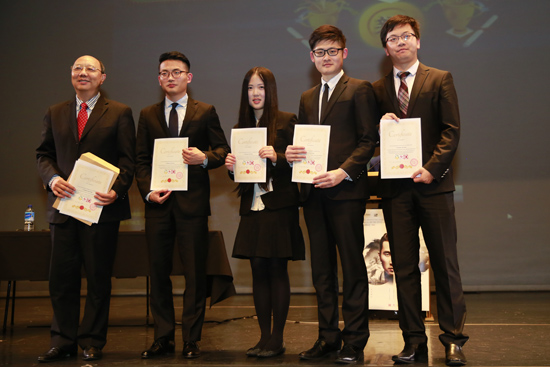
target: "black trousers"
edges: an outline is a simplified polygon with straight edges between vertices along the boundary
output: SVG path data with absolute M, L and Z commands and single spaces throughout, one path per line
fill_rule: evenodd
M 363 349 L 369 339 L 368 317 L 368 279 L 365 264 L 362 253 L 364 246 L 364 237 L 363 222 L 366 200 L 329 200 L 320 189 L 312 188 L 308 198 L 304 205 L 304 214 L 310 241 L 311 261 L 313 282 L 316 292 L 318 305 L 319 337 L 324 337 L 330 345 L 339 345 L 343 341 Z M 340 256 L 343 275 L 343 293 L 342 314 L 346 326 L 341 332 L 338 326 L 338 296 L 339 292 L 337 260 L 337 249 Z
M 173 210 L 168 214 L 161 217 L 146 217 L 146 234 L 149 250 L 151 290 L 151 309 L 155 323 L 155 339 L 164 338 L 174 341 L 175 325 L 175 315 L 172 290 L 172 283 L 170 277 L 173 263 L 174 245 L 177 244 L 183 267 L 185 282 L 184 304 L 182 318 L 182 333 L 183 341 L 200 341 L 205 312 L 207 288 L 206 275 L 206 262 L 208 251 L 208 216 L 191 217 L 182 215 Z
M 95 224 L 89 226 L 73 218 L 69 218 L 64 224 L 50 224 L 52 243 L 52 249 L 49 280 L 49 288 L 53 312 L 53 318 L 51 328 L 51 347 L 60 347 L 66 349 L 74 349 L 78 343 L 82 348 L 89 346 L 101 348 L 106 344 L 110 302 L 112 273 L 120 221 Z M 84 314 L 79 328 L 80 314 L 81 270 L 84 265 L 87 281 L 87 293 Z
M 405 342 L 414 343 L 422 343 L 427 341 L 421 308 L 421 275 L 418 267 L 419 259 L 419 229 L 421 227 L 430 258 L 430 265 L 434 275 L 435 283 L 439 325 L 443 333 L 439 337 L 444 346 L 453 343 L 461 346 L 469 339 L 463 332 L 466 315 L 466 307 L 462 287 L 457 254 L 457 235 L 453 192 L 424 196 L 415 189 L 415 184 L 411 182 L 403 188 L 396 197 L 383 199 L 382 204 L 390 246 L 397 287 L 400 326 Z

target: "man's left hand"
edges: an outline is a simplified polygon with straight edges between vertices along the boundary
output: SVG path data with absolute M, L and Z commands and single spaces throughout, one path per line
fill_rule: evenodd
M 105 193 L 95 192 L 97 193 L 93 197 L 99 201 L 95 203 L 98 206 L 104 206 L 112 204 L 115 200 L 116 200 L 117 196 L 116 192 L 114 190 L 110 190 L 109 193 Z
M 432 174 L 427 170 L 425 168 L 421 167 L 420 169 L 413 173 L 411 177 L 415 183 L 419 183 L 430 184 L 433 180 L 434 178 Z
M 341 183 L 347 176 L 344 170 L 339 169 L 335 169 L 337 170 L 332 170 L 320 175 L 315 176 L 312 183 L 314 184 L 316 188 L 330 188 L 335 186 Z
M 182 156 L 185 164 L 192 165 L 199 165 L 203 164 L 204 160 L 207 158 L 205 153 L 195 147 L 191 147 L 182 150 Z

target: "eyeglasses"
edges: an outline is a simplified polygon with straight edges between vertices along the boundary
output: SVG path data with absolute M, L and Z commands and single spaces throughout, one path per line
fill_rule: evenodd
M 78 74 L 84 71 L 85 72 L 93 73 L 97 71 L 101 71 L 100 69 L 90 65 L 75 65 L 71 67 L 71 69 L 74 74 Z
M 399 39 L 401 39 L 406 42 L 412 37 L 416 37 L 416 35 L 412 33 L 406 33 L 400 36 L 392 36 L 387 38 L 386 41 L 387 43 L 394 44 L 398 43 Z
M 316 49 L 311 52 L 317 57 L 322 57 L 326 54 L 328 54 L 330 56 L 334 56 L 338 55 L 339 51 L 345 49 L 343 48 L 331 48 L 327 49 Z
M 175 69 L 171 71 L 164 70 L 160 72 L 159 73 L 160 78 L 163 79 L 168 79 L 170 76 L 171 75 L 176 79 L 181 77 L 183 73 L 189 73 L 188 71 L 184 71 L 177 69 Z

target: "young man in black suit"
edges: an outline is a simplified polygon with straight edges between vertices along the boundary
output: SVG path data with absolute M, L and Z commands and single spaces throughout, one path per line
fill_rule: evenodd
M 141 354 L 143 359 L 174 352 L 175 317 L 170 276 L 173 262 L 174 242 L 178 246 L 186 282 L 182 320 L 183 354 L 185 358 L 197 358 L 201 353 L 199 346 L 206 304 L 206 260 L 208 245 L 208 217 L 210 213 L 210 190 L 208 170 L 218 167 L 223 164 L 229 148 L 217 114 L 213 106 L 192 99 L 187 92 L 187 86 L 194 76 L 190 73 L 190 62 L 182 53 L 174 51 L 160 55 L 158 81 L 166 97 L 160 102 L 143 109 L 140 115 L 137 134 L 136 175 L 139 190 L 145 202 L 146 234 L 148 244 L 151 276 L 151 308 L 155 323 L 155 340 L 152 346 Z M 182 164 L 188 164 L 188 191 L 150 190 L 153 152 L 155 139 L 170 137 L 189 137 L 189 147 L 182 151 Z M 175 120 L 172 133 L 170 120 Z M 169 117 L 175 114 L 174 119 Z
M 419 264 L 419 227 L 421 227 L 429 253 L 437 290 L 438 321 L 443 333 L 438 337 L 445 347 L 447 365 L 458 366 L 467 364 L 462 348 L 468 339 L 463 333 L 466 311 L 457 256 L 457 235 L 453 196 L 454 187 L 452 161 L 458 146 L 460 122 L 457 97 L 452 77 L 449 72 L 426 66 L 419 62 L 417 54 L 420 47 L 420 33 L 418 21 L 402 14 L 389 19 L 381 29 L 380 37 L 386 53 L 393 63 L 393 70 L 383 78 L 374 83 L 375 95 L 384 119 L 421 118 L 422 154 L 423 159 L 422 166 L 408 179 L 381 179 L 379 188 L 390 245 L 397 287 L 400 326 L 402 330 L 405 343 L 403 351 L 392 358 L 397 363 L 409 363 L 426 360 L 428 351 L 426 334 L 421 311 L 421 289 Z
M 38 357 L 38 362 L 52 362 L 76 354 L 78 344 L 83 348 L 83 360 L 96 360 L 102 358 L 102 349 L 106 343 L 111 287 L 111 278 L 116 249 L 120 221 L 131 217 L 127 192 L 133 180 L 134 173 L 135 127 L 131 109 L 127 106 L 105 98 L 100 92 L 100 87 L 106 79 L 105 69 L 102 63 L 92 56 L 82 56 L 76 60 L 71 69 L 72 82 L 77 98 L 49 107 L 44 120 L 41 145 L 36 149 L 39 174 L 48 193 L 48 212 L 52 241 L 49 287 L 54 316 L 51 327 L 51 350 Z M 75 187 L 66 181 L 80 155 L 88 151 L 118 167 L 121 171 L 109 193 L 95 193 L 96 205 L 103 207 L 99 223 L 89 226 L 73 218 L 62 214 L 52 206 L 56 198 L 69 198 L 75 193 Z M 79 328 L 81 272 L 83 264 L 87 277 L 87 290 L 86 305 L 81 323 Z
M 368 198 L 366 166 L 372 156 L 377 140 L 376 125 L 379 117 L 371 84 L 366 81 L 351 78 L 343 72 L 343 61 L 348 55 L 345 37 L 339 28 L 329 25 L 323 25 L 314 31 L 309 40 L 311 49 L 310 58 L 321 75 L 321 83 L 302 94 L 299 111 L 299 124 L 331 125 L 328 161 L 328 171 L 315 177 L 312 184 L 301 184 L 301 195 L 310 241 L 312 275 L 318 303 L 319 336 L 312 348 L 299 354 L 301 359 L 313 359 L 325 357 L 332 352 L 339 351 L 336 363 L 355 363 L 363 358 L 363 350 L 369 337 L 368 318 L 368 278 L 362 254 L 364 246 L 363 221 L 366 202 Z M 344 279 L 342 312 L 345 324 L 344 330 L 339 329 L 337 260 L 336 251 L 337 246 L 341 261 Z M 286 151 L 287 160 L 291 162 L 305 158 L 305 147 L 290 145 Z

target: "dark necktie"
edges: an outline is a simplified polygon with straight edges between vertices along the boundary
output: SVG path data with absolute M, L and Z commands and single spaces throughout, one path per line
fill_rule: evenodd
M 324 90 L 322 98 L 321 112 L 320 123 L 322 122 L 324 118 L 326 113 L 326 109 L 328 104 L 329 94 L 329 88 L 328 83 L 325 83 L 324 86 Z
M 169 129 L 172 137 L 176 137 L 179 136 L 178 121 L 178 115 L 176 109 L 178 105 L 178 103 L 172 103 L 172 109 L 169 116 Z
M 407 116 L 407 111 L 409 103 L 409 96 L 407 84 L 405 82 L 406 77 L 411 73 L 408 72 L 400 72 L 397 74 L 401 81 L 400 86 L 398 92 L 398 96 L 399 106 L 401 113 L 401 118 L 406 118 Z
M 77 117 L 78 135 L 78 136 L 79 141 L 81 137 L 86 124 L 88 119 L 87 108 L 87 104 L 83 102 L 80 106 L 80 110 Z

